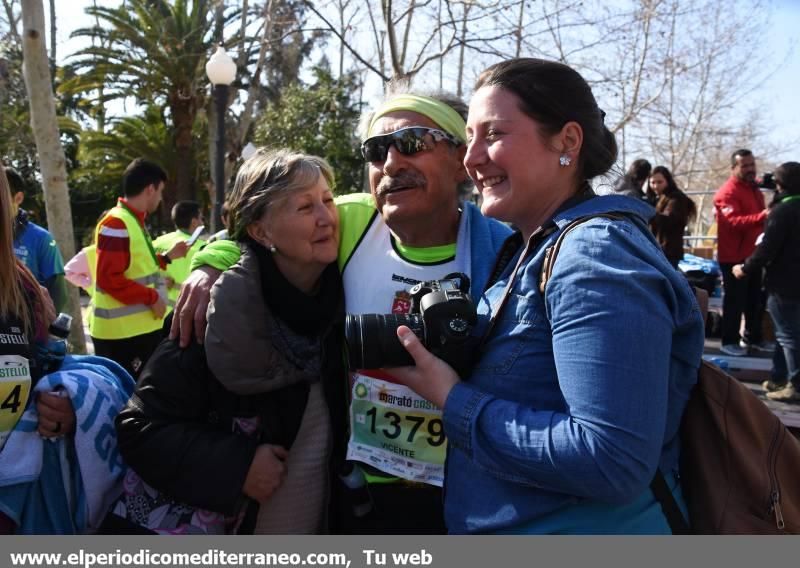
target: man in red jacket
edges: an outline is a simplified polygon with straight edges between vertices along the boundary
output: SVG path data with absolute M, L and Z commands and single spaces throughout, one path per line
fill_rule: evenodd
M 763 231 L 768 212 L 764 198 L 756 182 L 756 163 L 752 151 L 745 149 L 739 149 L 731 155 L 732 174 L 715 195 L 714 200 L 718 230 L 718 259 L 722 273 L 724 291 L 722 325 L 722 353 L 734 356 L 747 355 L 748 347 L 769 350 L 770 346 L 762 342 L 761 328 L 763 313 L 761 285 L 761 273 L 757 272 L 742 279 L 734 278 L 732 267 L 748 258 L 756 248 L 756 240 Z M 740 342 L 740 329 L 742 313 L 745 317 L 745 332 Z

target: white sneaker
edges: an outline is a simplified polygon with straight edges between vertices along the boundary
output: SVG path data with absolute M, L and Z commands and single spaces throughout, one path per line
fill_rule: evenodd
M 766 393 L 766 397 L 771 400 L 786 402 L 800 402 L 800 393 L 790 381 L 784 389 L 777 391 Z
M 748 353 L 747 349 L 735 344 L 727 344 L 720 347 L 720 351 L 725 354 L 730 356 L 739 357 L 746 356 Z
M 777 382 L 771 379 L 770 379 L 761 383 L 762 388 L 767 392 L 774 392 L 782 390 L 786 387 L 788 383 L 784 378 L 784 382 Z

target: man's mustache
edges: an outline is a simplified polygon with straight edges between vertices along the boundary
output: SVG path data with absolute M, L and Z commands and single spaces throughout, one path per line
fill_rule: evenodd
M 414 187 L 420 187 L 426 185 L 426 180 L 424 176 L 420 174 L 411 172 L 402 172 L 396 176 L 384 176 L 379 183 L 376 189 L 376 195 L 381 196 L 396 190 Z

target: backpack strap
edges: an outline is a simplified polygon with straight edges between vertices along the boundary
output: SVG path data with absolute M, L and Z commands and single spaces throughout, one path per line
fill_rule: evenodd
M 544 294 L 546 284 L 552 275 L 554 261 L 562 245 L 563 241 L 567 234 L 581 224 L 594 218 L 601 217 L 613 220 L 621 220 L 625 218 L 625 214 L 613 213 L 603 213 L 583 216 L 575 219 L 568 223 L 561 232 L 553 245 L 546 249 L 540 277 L 539 288 L 540 292 Z
M 657 469 L 653 479 L 650 484 L 650 488 L 659 503 L 673 534 L 683 535 L 691 534 L 688 524 L 661 471 Z M 539 288 L 543 296 L 547 283 L 552 275 L 555 260 L 567 234 L 581 224 L 597 217 L 602 217 L 614 220 L 621 220 L 625 218 L 625 214 L 617 213 L 604 213 L 595 215 L 588 215 L 577 218 L 567 224 L 558 237 L 553 245 L 546 249 L 540 277 Z
M 691 534 L 691 532 L 685 518 L 660 469 L 657 469 L 653 479 L 650 484 L 650 488 L 659 503 L 671 529 L 673 534 L 678 535 L 684 535 Z

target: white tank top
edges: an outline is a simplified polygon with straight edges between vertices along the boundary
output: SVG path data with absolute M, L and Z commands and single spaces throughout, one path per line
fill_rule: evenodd
M 387 474 L 409 480 L 442 486 L 446 446 L 440 410 L 405 387 L 391 381 L 391 377 L 378 372 L 366 370 L 351 374 L 352 399 L 350 409 L 351 437 L 349 441 L 347 458 L 365 463 Z M 347 309 L 349 314 L 406 314 L 410 308 L 409 289 L 418 282 L 439 279 L 453 272 L 470 273 L 468 216 L 462 213 L 457 240 L 456 255 L 436 263 L 417 263 L 401 256 L 390 232 L 380 215 L 375 216 L 344 268 L 343 275 Z

